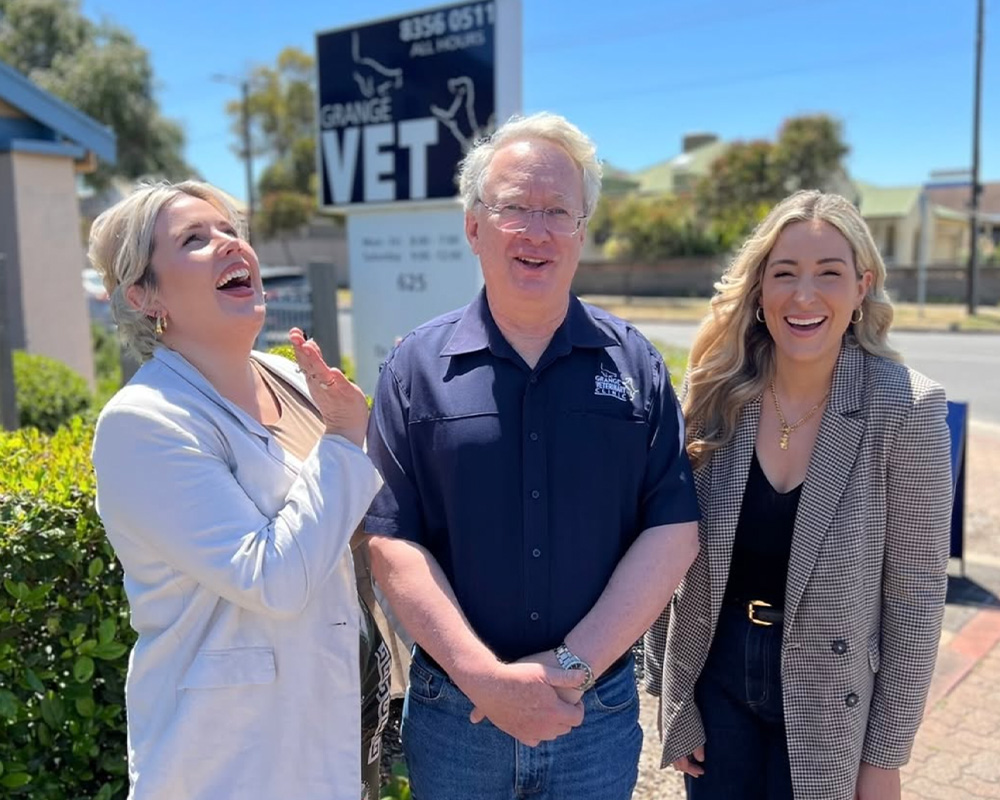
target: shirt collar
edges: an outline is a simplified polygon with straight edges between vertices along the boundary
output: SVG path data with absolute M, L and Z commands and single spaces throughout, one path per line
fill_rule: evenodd
M 484 287 L 472 302 L 466 307 L 452 335 L 441 352 L 442 357 L 471 353 L 490 348 L 493 352 L 509 350 L 509 345 L 504 338 L 490 311 Z M 553 335 L 552 344 L 564 347 L 599 348 L 615 344 L 616 340 L 602 329 L 582 302 L 574 295 L 570 295 L 569 307 L 565 318 Z

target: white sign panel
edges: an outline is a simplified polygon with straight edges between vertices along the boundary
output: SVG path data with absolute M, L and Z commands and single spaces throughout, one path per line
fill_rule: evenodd
M 445 208 L 415 208 L 381 212 L 349 214 L 347 225 L 357 383 L 370 395 L 374 390 L 380 365 L 398 340 L 419 325 L 445 312 L 468 304 L 483 285 L 478 260 L 471 251 L 464 233 L 464 212 L 458 204 Z

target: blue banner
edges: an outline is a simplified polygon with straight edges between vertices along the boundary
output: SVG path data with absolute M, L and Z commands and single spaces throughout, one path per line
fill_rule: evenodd
M 968 424 L 968 404 L 948 401 L 947 422 L 951 439 L 951 469 L 953 492 L 953 502 L 950 551 L 949 555 L 954 558 L 964 558 L 965 465 Z

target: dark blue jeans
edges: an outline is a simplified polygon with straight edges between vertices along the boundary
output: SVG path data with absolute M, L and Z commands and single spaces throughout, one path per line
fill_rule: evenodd
M 405 701 L 401 734 L 414 800 L 630 800 L 637 776 L 643 731 L 638 723 L 638 703 L 633 660 L 601 677 L 596 686 L 584 694 L 584 723 L 563 736 L 533 748 L 525 746 L 486 720 L 474 725 L 468 721 L 473 704 L 440 670 L 428 663 L 418 649 L 411 664 L 410 684 Z
M 696 687 L 695 697 L 706 731 L 704 774 L 696 779 L 685 775 L 688 800 L 789 800 L 793 798 L 782 700 L 781 663 L 782 626 L 764 627 L 751 623 L 744 608 L 724 605 L 707 662 Z

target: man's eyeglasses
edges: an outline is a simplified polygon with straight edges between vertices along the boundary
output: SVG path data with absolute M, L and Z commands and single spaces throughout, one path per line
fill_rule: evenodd
M 502 231 L 509 232 L 523 232 L 529 226 L 532 216 L 536 214 L 541 214 L 545 227 L 550 234 L 562 236 L 568 236 L 576 233 L 587 215 L 577 215 L 559 207 L 552 207 L 541 209 L 534 209 L 518 204 L 505 204 L 492 206 L 479 199 L 478 202 L 491 212 L 496 218 L 497 227 Z

